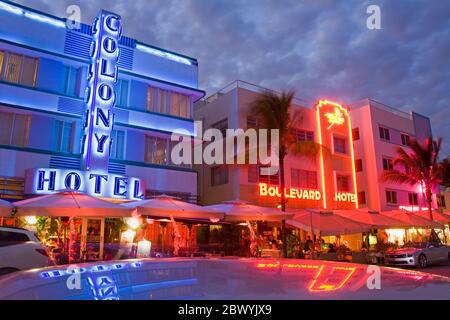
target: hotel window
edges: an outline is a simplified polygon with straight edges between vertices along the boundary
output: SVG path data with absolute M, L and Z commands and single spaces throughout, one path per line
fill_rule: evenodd
M 387 204 L 397 205 L 397 193 L 396 191 L 392 191 L 386 190 L 386 198 Z
M 392 159 L 384 158 L 382 159 L 383 165 L 383 169 L 384 171 L 393 170 L 393 163 Z
M 121 130 L 113 130 L 111 135 L 112 139 L 111 152 L 111 158 L 114 159 L 123 160 L 124 158 L 125 142 L 125 132 Z
M 30 121 L 30 116 L 21 114 L 8 113 L 4 112 L 0 112 L 0 144 L 7 145 L 22 147 L 28 146 L 29 133 Z
M 116 104 L 119 106 L 124 107 L 128 107 L 129 105 L 128 101 L 129 97 L 129 81 L 127 80 L 119 79 L 116 85 L 117 95 Z
M 409 146 L 410 140 L 410 136 L 406 134 L 401 134 L 401 139 L 402 145 Z
M 417 193 L 409 193 L 408 195 L 409 203 L 410 205 L 414 205 L 417 206 L 418 204 L 418 197 Z
M 77 94 L 78 71 L 78 69 L 74 67 L 69 66 L 65 66 L 65 80 L 64 89 L 63 93 L 72 96 L 76 96 Z
M 343 154 L 347 154 L 346 144 L 346 139 L 342 137 L 337 136 L 333 136 L 333 140 L 334 152 L 337 153 Z
M 260 182 L 274 185 L 278 185 L 279 183 L 279 170 L 277 173 L 269 175 L 261 174 L 261 168 L 267 168 L 270 166 L 266 165 L 259 165 L 258 168 L 259 183 Z
M 150 112 L 159 112 L 158 99 L 157 100 L 158 94 L 158 89 L 154 87 L 150 86 L 148 86 L 147 93 L 147 101 L 146 110 Z
M 72 152 L 73 134 L 73 129 L 74 127 L 72 122 L 63 121 L 59 120 L 55 120 L 54 123 L 53 137 L 52 150 L 59 152 L 63 152 L 68 153 Z
M 443 195 L 437 195 L 436 198 L 437 202 L 437 206 L 440 208 L 444 208 L 446 207 L 445 196 Z
M 363 168 L 362 159 L 356 159 L 355 162 L 355 171 L 358 172 L 362 172 L 363 170 Z
M 360 139 L 360 137 L 359 128 L 355 128 L 353 129 L 352 130 L 352 139 L 355 141 Z
M 171 92 L 170 99 L 170 114 L 174 116 L 185 118 L 189 118 L 191 117 L 190 106 L 190 97 L 186 95 L 174 92 Z
M 0 56 L 0 74 L 2 75 L 1 79 L 5 81 L 34 87 L 36 84 L 37 69 L 38 63 L 38 59 L 32 57 L 16 54 L 9 52 L 2 52 Z
M 317 174 L 315 171 L 311 171 L 298 169 L 291 169 L 291 184 L 293 187 L 306 188 L 313 189 L 317 189 Z
M 219 165 L 221 166 L 212 167 L 211 170 L 211 186 L 216 186 L 221 185 L 229 183 L 228 182 L 229 177 L 228 176 L 229 174 L 227 165 Z
M 350 180 L 349 176 L 337 175 L 336 178 L 336 190 L 339 192 L 349 192 L 350 190 Z
M 358 191 L 358 204 L 361 205 L 365 205 L 366 203 L 366 195 L 364 191 L 360 191 L 359 193 Z
M 390 139 L 390 133 L 389 129 L 383 127 L 379 127 L 379 134 L 381 139 L 389 141 Z
M 152 136 L 146 136 L 146 144 L 145 161 L 146 163 L 161 164 L 167 164 L 167 148 L 168 140 L 165 138 L 156 137 Z
M 314 141 L 314 133 L 313 131 L 301 130 L 296 129 L 295 132 L 295 134 L 297 141 Z

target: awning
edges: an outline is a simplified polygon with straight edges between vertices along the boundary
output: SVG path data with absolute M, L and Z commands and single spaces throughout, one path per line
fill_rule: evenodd
M 244 201 L 235 200 L 233 201 L 227 201 L 220 204 L 205 206 L 207 208 L 221 212 L 225 212 L 225 220 L 230 222 L 237 221 L 270 221 L 275 222 L 294 218 L 293 217 L 293 214 L 284 212 L 284 213 L 279 209 L 254 205 Z
M 122 207 L 135 210 L 137 214 L 152 217 L 156 217 L 180 219 L 207 219 L 216 223 L 224 217 L 224 213 L 210 208 L 197 205 L 191 203 L 185 202 L 173 197 L 165 195 L 161 195 L 152 199 L 130 202 L 121 204 Z
M 401 220 L 397 220 L 391 217 L 384 215 L 380 214 L 380 212 L 367 209 L 355 209 L 353 210 L 338 210 L 332 211 L 338 215 L 352 220 L 355 222 L 367 224 L 374 228 L 384 229 L 389 228 L 406 228 L 410 226 Z
M 295 217 L 291 220 L 287 220 L 286 223 L 306 231 L 311 232 L 325 236 L 352 234 L 370 231 L 371 226 L 367 224 L 355 222 L 340 215 L 335 214 L 331 211 L 323 211 L 312 209 L 296 211 Z
M 118 205 L 81 193 L 72 191 L 63 191 L 54 194 L 46 195 L 24 200 L 23 201 L 15 202 L 14 205 L 17 209 L 17 216 L 39 216 L 62 217 L 131 217 L 131 210 Z
M 433 221 L 435 221 L 446 224 L 450 224 L 450 212 L 449 214 L 443 213 L 441 213 L 433 211 L 432 215 L 433 217 Z M 429 212 L 427 211 L 420 211 L 416 212 L 412 212 L 416 215 L 429 220 Z
M 0 199 L 0 217 L 9 217 L 13 208 L 13 206 L 10 202 Z
M 438 228 L 442 229 L 444 226 L 443 224 L 436 221 L 433 221 L 417 215 L 412 213 L 399 210 L 395 210 L 391 211 L 380 212 L 384 215 L 407 223 L 409 227 L 430 228 Z

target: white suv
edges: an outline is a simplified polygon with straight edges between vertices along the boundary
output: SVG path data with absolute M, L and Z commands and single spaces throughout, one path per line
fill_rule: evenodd
M 22 270 L 45 267 L 51 265 L 52 261 L 49 257 L 47 248 L 44 246 L 33 232 L 25 229 L 20 228 L 0 227 L 0 276 L 9 273 Z

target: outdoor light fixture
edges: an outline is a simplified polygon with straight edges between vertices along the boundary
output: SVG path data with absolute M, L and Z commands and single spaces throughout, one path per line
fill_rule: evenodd
M 138 217 L 130 217 L 132 218 L 127 218 L 125 221 L 128 226 L 132 229 L 136 229 L 140 227 L 141 223 L 141 219 Z
M 28 225 L 32 226 L 36 224 L 37 223 L 37 219 L 36 216 L 27 216 L 24 218 L 27 224 Z

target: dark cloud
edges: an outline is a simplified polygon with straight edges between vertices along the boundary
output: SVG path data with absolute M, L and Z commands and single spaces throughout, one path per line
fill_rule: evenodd
M 379 0 L 368 2 L 355 1 L 275 0 L 132 0 L 127 1 L 109 0 L 17 0 L 22 4 L 64 17 L 67 5 L 76 4 L 81 7 L 84 22 L 91 23 L 98 10 L 103 8 L 123 15 L 125 34 L 148 43 L 195 57 L 199 60 L 199 73 L 200 87 L 210 94 L 236 79 L 241 79 L 278 90 L 295 89 L 299 97 L 310 100 L 325 96 L 347 103 L 367 97 L 406 111 L 412 110 L 430 117 L 435 135 L 444 137 L 446 141 L 445 154 L 450 152 L 450 1 Z M 366 7 L 371 4 L 378 4 L 381 8 L 382 30 L 370 30 L 366 28 Z

